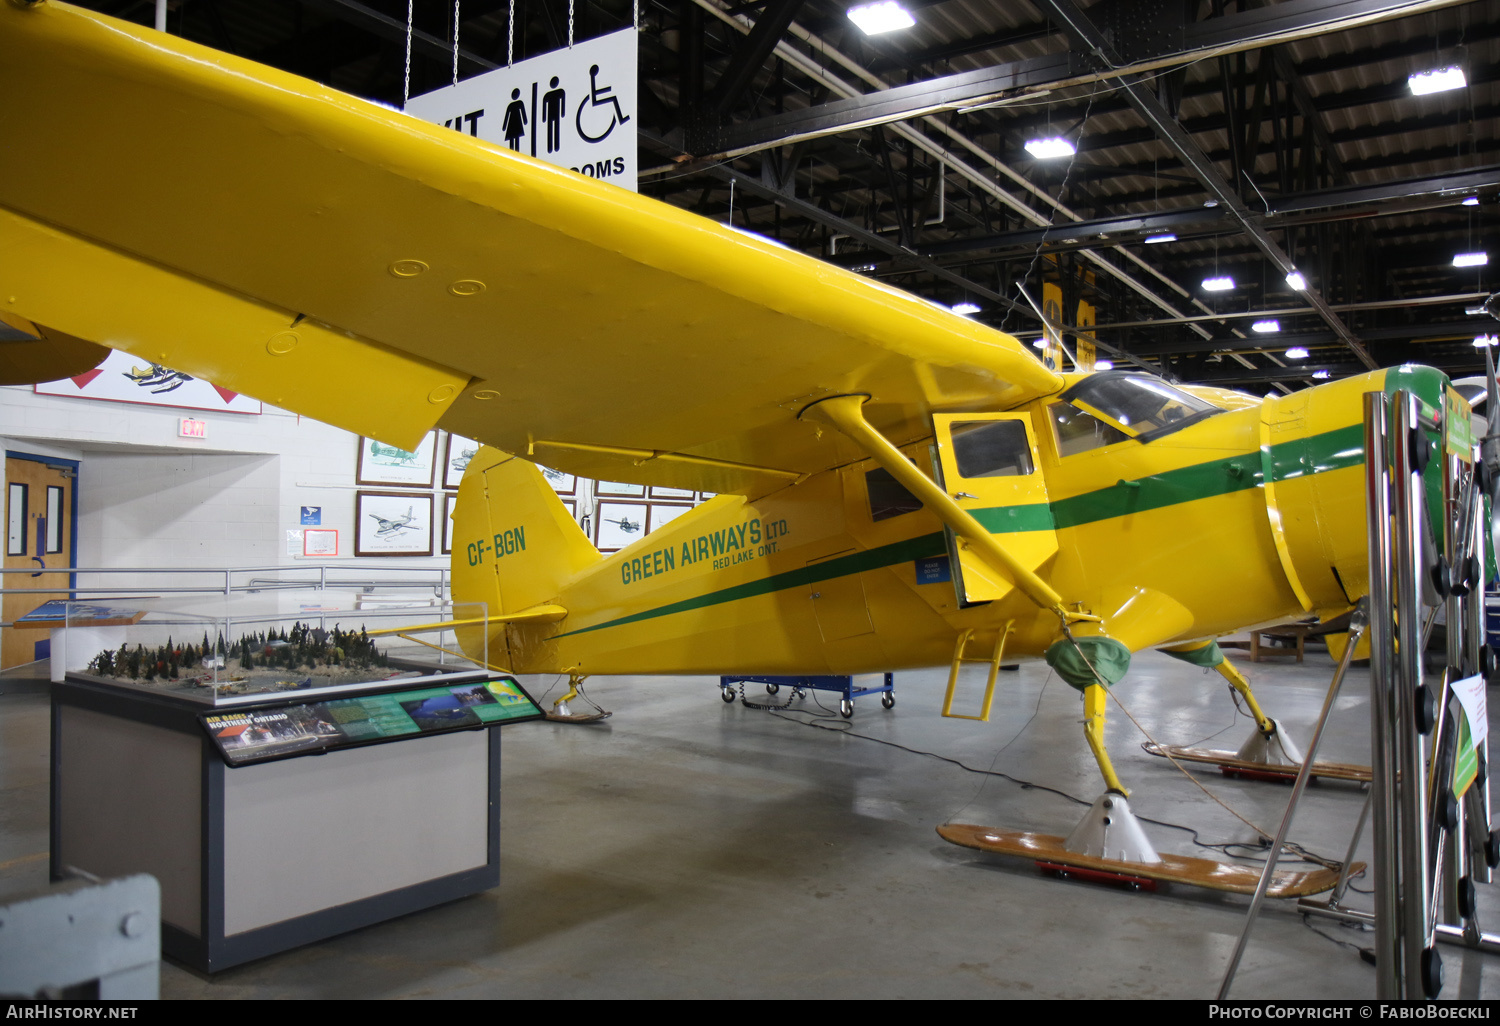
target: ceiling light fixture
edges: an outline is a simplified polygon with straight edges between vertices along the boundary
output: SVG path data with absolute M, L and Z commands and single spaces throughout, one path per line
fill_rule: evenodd
M 1500 342 L 1500 338 L 1492 335 L 1482 335 L 1474 338 L 1473 345 L 1477 348 L 1494 347 Z
M 1462 205 L 1469 206 L 1479 206 L 1479 198 L 1476 196 L 1471 196 L 1466 198 L 1462 201 Z
M 1097 371 L 1113 370 L 1114 366 L 1113 361 L 1105 359 L 1103 360 L 1096 360 L 1093 369 Z
M 1216 276 L 1207 278 L 1202 281 L 1202 288 L 1206 291 L 1214 292 L 1232 290 L 1235 286 L 1233 278 L 1229 276 Z
M 1305 347 L 1295 346 L 1285 350 L 1285 356 L 1289 359 L 1299 360 L 1308 358 L 1310 352 Z
M 1033 340 L 1032 347 L 1043 351 L 1047 346 L 1047 341 L 1045 337 L 1046 336 Z
M 849 19 L 853 22 L 868 36 L 912 27 L 916 24 L 914 17 L 897 0 L 883 0 L 883 2 L 863 4 L 849 8 L 846 12 Z
M 1294 269 L 1287 274 L 1285 279 L 1288 286 L 1294 290 L 1299 291 L 1307 290 L 1307 282 L 1305 276 L 1300 272 Z
M 1487 265 L 1488 261 L 1487 252 L 1481 251 L 1479 252 L 1461 253 L 1454 256 L 1452 260 L 1452 266 L 1461 268 Z
M 1147 244 L 1157 244 L 1176 241 L 1178 237 L 1174 234 L 1166 233 L 1146 237 L 1144 241 Z
M 981 307 L 971 302 L 961 302 L 954 305 L 950 308 L 953 313 L 966 316 L 981 312 Z
M 1280 331 L 1279 321 L 1275 319 L 1262 319 L 1254 322 L 1251 327 L 1254 332 L 1261 333 L 1276 333 Z
M 1411 75 L 1408 79 L 1408 87 L 1413 95 L 1425 95 L 1464 87 L 1467 83 L 1463 70 L 1458 65 Z
M 1066 138 L 1054 136 L 1029 140 L 1023 147 L 1034 157 L 1038 159 L 1051 159 L 1076 155 L 1076 147 Z
M 1312 375 L 1313 379 L 1324 380 L 1330 378 L 1330 372 L 1325 369 L 1321 369 L 1314 372 Z

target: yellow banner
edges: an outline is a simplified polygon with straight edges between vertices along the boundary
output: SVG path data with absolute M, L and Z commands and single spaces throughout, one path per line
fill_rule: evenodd
M 1079 329 L 1075 350 L 1077 369 L 1084 371 L 1093 371 L 1097 353 L 1091 330 L 1096 323 L 1096 310 L 1094 306 L 1080 299 L 1078 307 L 1076 323 Z
M 1046 343 L 1043 353 L 1044 363 L 1050 370 L 1063 370 L 1064 352 L 1061 337 L 1052 326 L 1062 324 L 1062 291 L 1059 285 L 1047 282 L 1043 287 L 1043 310 L 1046 320 L 1044 324 L 1044 338 Z

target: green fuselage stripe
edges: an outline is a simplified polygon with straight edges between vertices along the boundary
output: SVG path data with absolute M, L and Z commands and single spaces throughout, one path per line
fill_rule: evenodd
M 1270 447 L 1269 453 L 1258 451 L 1171 470 L 1053 502 L 971 510 L 972 515 L 991 533 L 1004 534 L 1076 527 L 1105 520 L 1259 487 L 1264 483 L 1264 466 L 1269 462 L 1272 483 L 1363 464 L 1363 426 L 1358 424 L 1314 436 L 1292 440 Z M 797 587 L 947 553 L 945 535 L 937 532 L 795 569 L 557 635 L 553 640 Z

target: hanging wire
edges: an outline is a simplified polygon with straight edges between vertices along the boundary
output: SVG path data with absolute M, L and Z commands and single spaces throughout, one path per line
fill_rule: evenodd
M 407 18 L 405 44 L 405 57 L 403 87 L 403 110 L 409 100 L 410 94 L 411 65 L 413 33 L 413 18 L 414 0 L 408 0 Z
M 511 0 L 508 6 L 507 51 L 507 67 L 513 66 L 514 52 L 514 30 L 515 0 Z
M 460 9 L 460 0 L 454 0 L 453 15 L 453 29 L 452 40 L 453 44 L 452 59 L 452 84 L 456 86 L 459 80 L 458 63 L 459 59 Z
M 568 49 L 573 48 L 574 44 L 575 1 L 576 0 L 569 0 L 568 7 Z

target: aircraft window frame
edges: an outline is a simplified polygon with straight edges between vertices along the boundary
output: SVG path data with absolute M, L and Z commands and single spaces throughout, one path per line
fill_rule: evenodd
M 1081 406 L 1061 401 L 1054 401 L 1047 404 L 1046 410 L 1048 421 L 1052 424 L 1054 442 L 1059 460 L 1091 452 L 1114 445 L 1134 440 L 1132 436 L 1111 423 L 1096 416 Z M 1080 435 L 1065 437 L 1057 414 L 1058 410 L 1066 410 L 1085 418 L 1096 426 L 1092 443 L 1069 451 L 1067 446 L 1086 436 Z
M 1224 411 L 1220 406 L 1176 388 L 1154 375 L 1131 371 L 1109 371 L 1092 374 L 1065 391 L 1059 398 L 1143 443 L 1168 435 Z M 1150 393 L 1162 401 L 1143 417 L 1140 410 L 1133 410 L 1125 400 Z M 1176 419 L 1158 419 L 1167 409 L 1176 412 Z
M 867 507 L 872 523 L 878 523 L 922 510 L 924 504 L 885 468 L 879 466 L 864 472 Z M 890 490 L 890 494 L 877 508 L 875 486 L 877 482 L 880 487 Z
M 959 477 L 966 480 L 979 480 L 1002 477 L 1025 477 L 1036 473 L 1036 460 L 1032 450 L 1031 436 L 1024 421 L 1018 418 L 998 418 L 988 419 L 977 416 L 973 419 L 955 420 L 950 423 L 947 431 L 953 454 L 953 463 Z M 1011 463 L 996 465 L 998 469 L 977 473 L 966 473 L 966 465 L 972 466 L 971 460 L 976 457 L 988 458 L 994 455 L 993 450 L 980 453 L 959 441 L 966 436 L 974 437 L 979 430 L 993 431 L 1006 426 L 1005 433 L 1011 433 L 1010 427 L 1019 430 L 1019 438 L 1014 437 L 1003 440 L 1004 444 L 1012 445 L 1012 454 L 1017 458 Z M 1022 443 L 1017 450 L 1013 444 L 1017 441 Z

